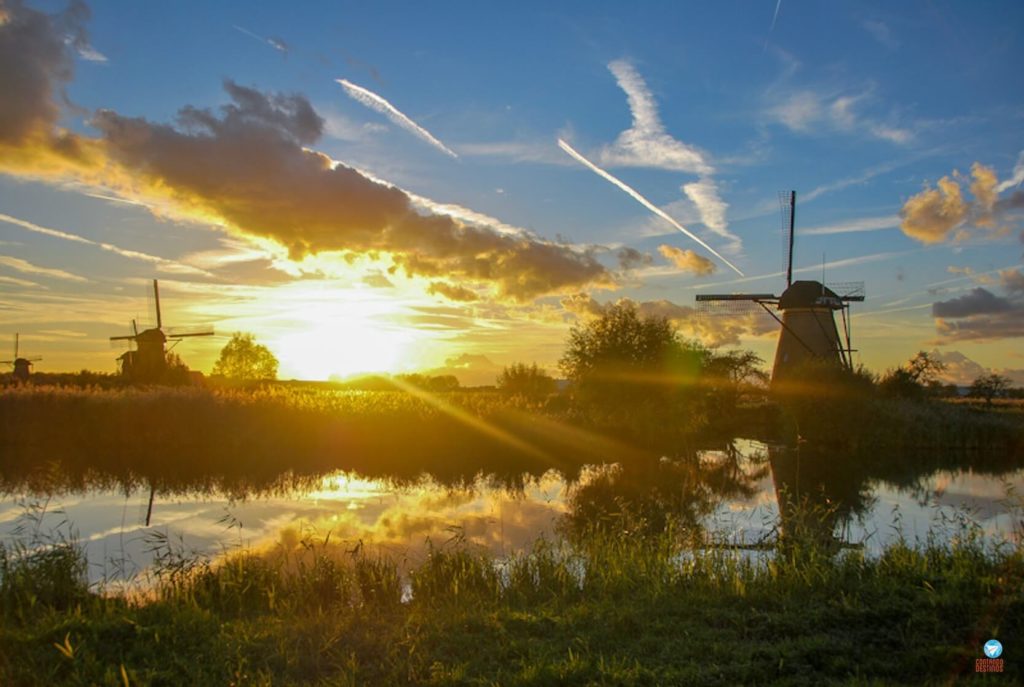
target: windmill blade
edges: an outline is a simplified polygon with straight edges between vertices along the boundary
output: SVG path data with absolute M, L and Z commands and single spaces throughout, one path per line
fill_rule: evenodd
M 780 209 L 783 232 L 786 278 L 787 287 L 792 286 L 793 257 L 795 234 L 795 217 L 796 195 L 795 191 L 779 192 Z
M 153 289 L 155 301 L 156 312 L 157 328 L 162 330 L 162 318 L 160 306 L 160 300 L 158 284 L 158 279 L 153 279 Z
M 115 336 L 109 337 L 109 341 L 122 341 L 124 340 L 129 341 L 133 341 L 138 337 L 135 335 L 127 335 L 123 336 Z
M 779 298 L 773 294 L 697 294 L 695 298 L 697 302 L 722 301 L 755 301 L 774 300 Z
M 28 358 L 27 360 L 30 362 L 38 362 L 43 360 L 43 357 L 39 356 L 35 356 L 37 357 Z
M 19 349 L 19 338 L 20 334 L 16 332 L 15 337 L 14 354 L 13 359 L 17 360 Z
M 168 339 L 173 339 L 175 340 L 190 337 L 211 336 L 216 334 L 212 329 L 207 331 L 168 334 Z

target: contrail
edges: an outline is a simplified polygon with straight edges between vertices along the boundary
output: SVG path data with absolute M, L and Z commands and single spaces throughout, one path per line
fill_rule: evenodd
M 778 0 L 773 16 L 772 22 L 769 31 L 770 34 L 774 29 L 781 6 L 782 0 Z
M 164 267 L 169 271 L 209 275 L 208 272 L 171 260 L 142 252 L 124 249 L 109 243 L 94 241 L 78 235 L 38 225 L 0 212 L 0 222 L 2 222 L 20 227 L 28 231 L 78 243 L 94 246 L 106 251 L 111 252 L 126 258 L 141 260 Z
M 665 220 L 681 232 L 695 241 L 715 256 L 734 271 L 741 276 L 745 274 L 697 236 L 688 230 L 666 213 L 648 200 L 638 192 L 614 176 L 595 165 L 575 150 L 562 139 L 558 139 L 559 147 L 576 160 L 624 191 L 653 213 Z
M 231 25 L 237 30 L 257 40 L 267 44 L 276 50 L 287 55 L 289 48 L 282 40 L 262 36 L 243 27 L 238 25 Z
M 385 115 L 396 124 L 436 147 L 453 158 L 458 158 L 457 154 L 382 97 L 375 93 L 350 82 L 345 79 L 335 79 L 345 89 L 348 95 L 362 104 Z

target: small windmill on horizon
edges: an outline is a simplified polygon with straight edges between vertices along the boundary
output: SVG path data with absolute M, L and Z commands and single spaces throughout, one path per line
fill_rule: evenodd
M 140 332 L 134 319 L 132 322 L 132 334 L 123 336 L 110 336 L 110 342 L 126 341 L 136 346 L 136 350 L 129 350 L 118 357 L 119 371 L 126 380 L 135 383 L 155 383 L 161 380 L 168 367 L 166 341 L 173 341 L 172 347 L 184 338 L 214 335 L 214 331 L 210 330 L 186 333 L 165 333 L 161 313 L 158 280 L 154 279 L 153 286 L 156 314 L 156 326 Z
M 713 315 L 734 314 L 754 305 L 778 322 L 780 329 L 772 373 L 772 385 L 791 376 L 793 371 L 805 363 L 813 360 L 833 362 L 849 369 L 853 368 L 851 334 L 850 303 L 865 301 L 864 282 L 825 283 L 811 280 L 793 281 L 793 254 L 795 234 L 796 191 L 780 194 L 783 209 L 788 211 L 786 289 L 779 295 L 768 293 L 698 294 L 696 300 L 701 313 Z M 837 311 L 842 317 L 842 337 L 835 316 Z
M 0 364 L 10 365 L 13 369 L 12 376 L 16 383 L 27 383 L 30 377 L 32 367 L 34 362 L 42 361 L 42 357 L 35 357 L 29 358 L 23 357 L 19 357 L 19 347 L 20 333 L 15 333 L 14 355 L 12 359 L 7 361 L 0 361 Z

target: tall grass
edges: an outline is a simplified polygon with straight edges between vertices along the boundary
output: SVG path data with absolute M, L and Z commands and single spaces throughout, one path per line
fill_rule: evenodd
M 296 543 L 262 551 L 238 550 L 216 564 L 179 555 L 162 558 L 151 596 L 99 595 L 82 586 L 80 549 L 73 545 L 31 551 L 0 549 L 0 599 L 4 600 L 0 635 L 0 681 L 8 684 L 121 683 L 175 684 L 278 683 L 301 684 L 653 684 L 826 683 L 830 682 L 941 683 L 969 673 L 985 639 L 996 636 L 1009 648 L 1024 640 L 1024 557 L 1019 546 L 986 544 L 966 518 L 949 544 L 898 541 L 873 558 L 860 550 L 836 550 L 797 530 L 775 551 L 751 552 L 724 547 L 688 548 L 675 531 L 644 537 L 605 530 L 577 540 L 539 540 L 532 549 L 500 560 L 458 538 L 431 546 L 422 561 L 395 561 L 363 547 L 354 548 L 308 533 Z M 1022 664 L 1007 660 L 1006 685 L 1022 678 Z

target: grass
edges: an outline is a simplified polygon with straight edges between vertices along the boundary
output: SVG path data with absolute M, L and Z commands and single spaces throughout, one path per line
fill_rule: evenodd
M 327 542 L 306 540 L 291 548 L 238 552 L 214 566 L 206 561 L 164 572 L 147 598 L 100 594 L 85 588 L 77 571 L 82 555 L 73 543 L 60 542 L 39 555 L 4 550 L 0 588 L 0 682 L 7 684 L 428 684 L 432 685 L 657 684 L 940 684 L 970 676 L 984 640 L 997 636 L 1007 648 L 1006 674 L 988 677 L 988 684 L 1018 684 L 1024 673 L 1011 652 L 1024 640 L 1024 559 L 1019 548 L 987 548 L 969 532 L 950 546 L 895 544 L 873 559 L 856 550 L 835 555 L 798 542 L 772 553 L 753 556 L 723 548 L 681 552 L 674 537 L 644 538 L 597 534 L 581 542 L 538 541 L 532 550 L 499 562 L 459 540 L 435 547 L 403 576 L 398 563 L 363 550 L 349 551 Z

